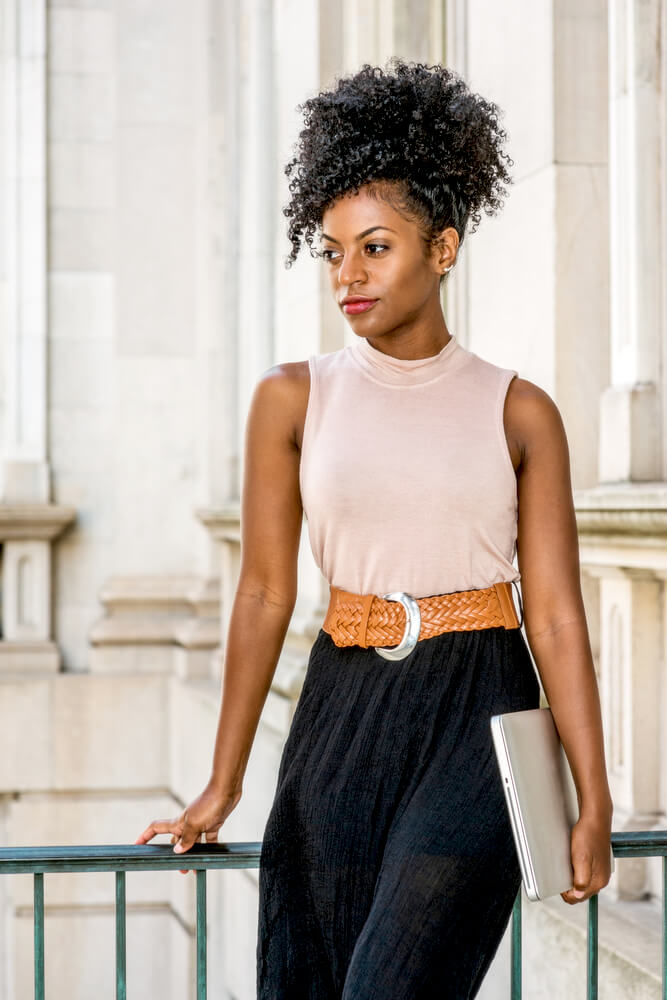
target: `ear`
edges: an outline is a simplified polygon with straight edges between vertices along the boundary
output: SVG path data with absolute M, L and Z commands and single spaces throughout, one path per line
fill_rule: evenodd
M 433 245 L 433 261 L 435 269 L 442 274 L 449 270 L 454 264 L 456 260 L 459 244 L 459 235 L 455 228 L 449 227 L 440 232 L 436 238 Z

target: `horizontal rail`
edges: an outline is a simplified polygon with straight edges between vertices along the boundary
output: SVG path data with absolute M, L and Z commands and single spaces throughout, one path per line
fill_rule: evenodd
M 228 843 L 206 844 L 196 843 L 184 854 L 175 854 L 171 845 L 111 845 L 23 846 L 0 848 L 0 873 L 67 871 L 90 871 L 173 870 L 203 868 L 219 869 L 259 867 L 261 842 L 232 842 Z M 667 830 L 651 831 L 612 832 L 611 844 L 615 858 L 667 856 Z
M 50 872 L 135 871 L 160 870 L 251 868 L 259 867 L 261 842 L 234 842 L 230 843 L 206 844 L 196 843 L 185 853 L 175 854 L 171 845 L 85 845 L 42 847 L 31 846 L 0 848 L 0 874 Z
M 667 830 L 656 830 L 652 831 L 611 832 L 611 843 L 615 857 L 640 857 L 667 856 Z

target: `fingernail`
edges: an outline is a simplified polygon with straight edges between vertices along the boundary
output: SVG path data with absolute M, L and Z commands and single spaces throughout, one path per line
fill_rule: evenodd
M 573 890 L 573 895 L 579 898 L 583 897 L 585 895 L 585 891 L 583 890 Z
M 177 853 L 181 853 L 182 851 L 182 845 L 178 842 L 174 847 L 174 852 Z

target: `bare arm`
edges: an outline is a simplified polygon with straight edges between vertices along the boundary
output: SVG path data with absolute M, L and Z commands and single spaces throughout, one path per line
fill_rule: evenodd
M 578 539 L 571 485 L 569 451 L 563 422 L 555 403 L 542 389 L 524 380 L 514 380 L 513 413 L 523 441 L 522 458 L 518 473 L 518 501 L 519 505 L 517 551 L 522 584 L 526 634 L 564 748 L 573 773 L 579 801 L 580 823 L 588 828 L 587 843 L 595 842 L 592 879 L 585 893 L 591 895 L 608 882 L 610 876 L 609 845 L 612 805 L 606 770 L 600 702 L 581 590 Z M 573 865 L 584 869 L 575 856 L 577 848 L 573 842 Z
M 246 430 L 245 462 L 241 512 L 241 569 L 228 630 L 223 676 L 223 693 L 210 781 L 222 792 L 240 792 L 244 773 L 264 703 L 268 694 L 294 608 L 297 590 L 297 560 L 302 520 L 302 509 L 299 485 L 299 451 L 293 438 L 295 395 L 282 366 L 275 366 L 257 385 L 250 409 Z
M 255 387 L 246 424 L 243 484 L 241 510 L 241 569 L 231 613 L 226 644 L 220 710 L 210 779 L 204 791 L 175 819 L 152 821 L 134 843 L 146 843 L 159 833 L 171 833 L 175 851 L 187 851 L 203 832 L 208 841 L 216 841 L 219 828 L 241 798 L 244 774 L 265 700 L 268 694 L 294 608 L 297 589 L 297 562 L 302 520 L 302 509 L 299 485 L 299 452 L 294 435 L 300 396 L 297 385 L 296 364 L 278 365 L 264 373 Z

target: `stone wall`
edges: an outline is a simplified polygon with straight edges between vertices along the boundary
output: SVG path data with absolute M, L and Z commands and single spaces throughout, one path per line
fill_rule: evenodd
M 244 424 L 255 380 L 273 364 L 339 348 L 353 337 L 334 306 L 320 265 L 304 253 L 289 271 L 282 265 L 289 250 L 281 208 L 289 194 L 282 170 L 300 126 L 297 103 L 364 62 L 382 63 L 392 54 L 450 65 L 504 111 L 515 182 L 500 216 L 485 220 L 462 252 L 444 297 L 448 325 L 466 347 L 544 387 L 559 405 L 568 435 L 581 543 L 582 580 L 602 698 L 617 830 L 667 827 L 664 540 L 667 490 L 663 357 L 667 337 L 666 244 L 665 0 L 567 0 L 494 6 L 475 0 L 163 0 L 0 0 L 0 193 L 0 537 L 2 568 L 0 659 L 0 844 L 130 843 L 151 819 L 176 814 L 201 790 L 210 770 L 228 618 L 239 569 Z M 243 799 L 222 830 L 221 840 L 260 841 L 307 658 L 329 598 L 303 529 L 297 606 L 248 765 Z M 146 873 L 128 876 L 128 985 L 132 996 L 194 997 L 194 876 Z M 47 995 L 86 999 L 113 982 L 113 874 L 45 878 Z M 601 987 L 607 997 L 658 997 L 660 868 L 654 861 L 622 861 L 600 899 Z M 243 1000 L 254 997 L 257 871 L 209 873 L 209 994 Z M 585 910 L 556 900 L 523 906 L 525 995 L 548 998 L 585 996 Z M 32 886 L 28 875 L 0 881 L 0 1000 L 30 995 L 32 971 Z M 507 934 L 479 996 L 491 1000 L 509 996 L 509 938 Z

